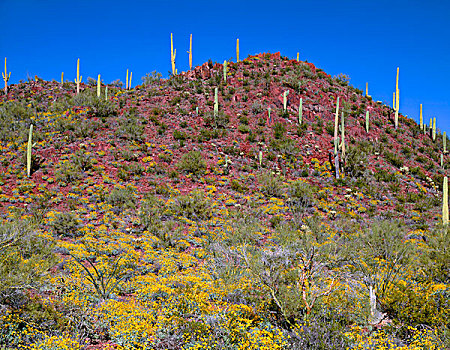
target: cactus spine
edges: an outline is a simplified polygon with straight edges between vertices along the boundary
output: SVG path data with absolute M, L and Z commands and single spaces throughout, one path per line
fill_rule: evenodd
M 424 125 L 423 124 L 423 117 L 422 108 L 422 104 L 420 104 L 420 121 L 419 119 L 420 125 L 420 130 L 423 130 Z
M 449 221 L 449 216 L 448 197 L 448 180 L 447 176 L 445 176 L 443 182 L 443 200 L 442 215 L 443 225 L 446 226 L 448 225 Z
M 31 156 L 32 144 L 32 140 L 33 124 L 30 125 L 29 134 L 27 148 L 27 177 L 30 177 L 31 171 Z
M 97 83 L 97 97 L 100 98 L 101 90 L 101 83 L 100 79 L 101 75 L 99 73 Z
M 79 94 L 80 90 L 80 85 L 82 78 L 83 77 L 79 75 L 79 66 L 80 60 L 78 57 L 77 64 L 77 77 L 75 81 L 77 88 L 77 95 Z
M 2 76 L 5 84 L 4 89 L 5 94 L 7 94 L 7 84 L 10 78 L 11 72 L 7 73 L 7 59 L 5 56 L 4 72 L 2 72 Z
M 447 139 L 446 132 L 443 132 L 443 153 L 445 154 L 447 153 L 446 146 L 446 141 Z
M 289 92 L 287 89 L 285 92 L 284 90 L 283 97 L 283 111 L 286 112 L 287 110 L 287 96 L 289 93 Z
M 176 75 L 175 61 L 176 55 L 176 48 L 174 51 L 173 46 L 173 35 L 171 32 L 171 61 L 172 71 L 172 75 Z
M 236 52 L 237 62 L 239 62 L 239 39 L 237 39 L 236 44 Z
M 299 119 L 298 119 L 300 126 L 302 123 L 302 98 L 300 98 L 299 107 Z
M 214 105 L 214 117 L 217 117 L 218 115 L 218 89 L 216 86 L 215 90 Z
M 366 121 L 365 119 L 366 124 L 365 122 L 366 127 L 366 131 L 368 134 L 369 130 L 369 111 L 366 111 Z
M 225 59 L 223 66 L 223 74 L 224 80 L 226 83 L 227 79 L 227 62 Z

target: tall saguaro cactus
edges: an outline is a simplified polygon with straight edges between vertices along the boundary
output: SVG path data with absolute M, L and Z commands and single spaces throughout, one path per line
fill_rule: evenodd
M 176 55 L 176 48 L 174 51 L 173 46 L 173 33 L 171 33 L 171 61 L 172 71 L 172 75 L 176 75 L 175 61 Z
M 225 60 L 223 64 L 223 78 L 226 83 L 227 80 L 227 61 Z
M 80 90 L 80 84 L 82 80 L 82 76 L 79 75 L 79 70 L 80 60 L 78 57 L 77 64 L 77 77 L 75 81 L 77 88 L 77 95 L 79 94 Z
M 284 90 L 283 97 L 283 111 L 286 112 L 287 110 L 287 96 L 289 93 L 289 92 L 287 89 L 285 92 Z
M 448 197 L 448 180 L 447 176 L 445 176 L 443 182 L 443 197 L 442 216 L 442 221 L 444 226 L 447 226 L 449 222 L 449 216 Z
M 100 98 L 101 90 L 101 76 L 102 75 L 98 74 L 97 85 L 97 97 Z
M 2 76 L 5 84 L 4 89 L 5 94 L 7 94 L 7 84 L 10 78 L 11 72 L 7 73 L 7 59 L 5 56 L 4 72 L 2 72 Z
M 447 153 L 446 146 L 447 141 L 446 143 L 447 138 L 446 133 L 447 132 L 443 132 L 443 153 L 445 154 Z
M 302 98 L 300 98 L 299 107 L 299 113 L 298 120 L 300 126 L 302 123 Z
M 188 52 L 187 52 L 189 55 L 189 66 L 191 71 L 192 67 L 192 34 L 190 34 L 190 47 Z
M 237 62 L 239 62 L 239 39 L 237 39 L 236 44 L 236 52 Z
M 334 138 L 334 152 L 335 156 L 337 155 L 338 147 L 338 129 L 339 105 L 339 97 L 337 97 L 336 108 L 335 119 Z
M 27 148 L 27 177 L 30 177 L 31 171 L 31 156 L 32 144 L 32 140 L 33 124 L 30 125 L 29 134 Z
M 366 97 L 369 98 L 371 97 L 368 92 L 368 82 L 366 82 Z
M 433 121 L 432 137 L 433 141 L 437 140 L 436 139 L 436 119 L 434 116 Z
M 398 127 L 398 122 L 399 104 L 399 91 L 398 87 L 399 73 L 399 67 L 397 67 L 396 85 L 395 100 L 395 129 L 399 128 Z
M 420 121 L 419 119 L 420 125 L 420 130 L 423 130 L 423 117 L 422 108 L 422 104 L 420 104 Z
M 216 86 L 215 90 L 215 94 L 214 107 L 214 117 L 217 117 L 218 115 L 218 89 Z
M 366 113 L 366 117 L 365 121 L 366 131 L 368 134 L 369 130 L 369 112 L 367 109 Z
M 65 83 L 64 82 L 64 72 L 62 72 L 61 75 L 61 84 Z

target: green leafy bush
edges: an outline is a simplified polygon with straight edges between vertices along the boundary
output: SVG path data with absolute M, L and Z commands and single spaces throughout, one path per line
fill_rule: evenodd
M 181 171 L 185 173 L 195 175 L 193 176 L 198 176 L 203 175 L 207 167 L 206 161 L 204 160 L 200 151 L 191 151 L 182 155 L 180 160 L 177 164 L 177 168 Z

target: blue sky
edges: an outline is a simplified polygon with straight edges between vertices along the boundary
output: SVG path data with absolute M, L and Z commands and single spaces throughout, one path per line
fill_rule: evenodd
M 396 68 L 400 66 L 400 112 L 418 120 L 419 104 L 422 103 L 425 121 L 436 116 L 438 128 L 450 132 L 450 0 L 369 1 L 328 1 L 324 0 L 306 1 L 210 1 L 164 1 L 8 0 L 0 0 L 0 59 L 7 57 L 12 84 L 35 75 L 47 80 L 60 80 L 61 71 L 71 82 L 76 76 L 76 62 L 79 57 L 83 81 L 101 74 L 104 81 L 125 80 L 127 67 L 133 72 L 133 86 L 141 83 L 141 77 L 155 70 L 167 77 L 170 69 L 170 33 L 174 34 L 174 45 L 177 50 L 177 67 L 179 72 L 188 69 L 189 34 L 193 33 L 193 65 L 199 65 L 210 59 L 219 62 L 235 58 L 236 37 L 240 39 L 241 58 L 262 52 L 280 52 L 284 56 L 295 58 L 298 51 L 302 60 L 308 60 L 332 75 L 343 73 L 349 75 L 351 84 L 363 90 L 367 81 L 370 93 L 375 100 L 380 100 L 392 105 L 392 94 L 395 89 Z

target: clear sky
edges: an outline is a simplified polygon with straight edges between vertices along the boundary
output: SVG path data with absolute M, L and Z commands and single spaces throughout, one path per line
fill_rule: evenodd
M 60 80 L 61 72 L 72 81 L 76 76 L 76 62 L 79 57 L 83 82 L 101 73 L 103 81 L 108 82 L 118 79 L 125 81 L 127 67 L 133 72 L 133 86 L 141 83 L 141 77 L 155 70 L 167 77 L 170 69 L 170 33 L 174 34 L 174 45 L 177 50 L 176 60 L 178 71 L 188 70 L 189 35 L 193 33 L 193 65 L 199 65 L 210 59 L 219 62 L 235 58 L 236 37 L 240 39 L 240 58 L 263 52 L 279 52 L 294 59 L 299 51 L 301 60 L 308 60 L 332 75 L 343 73 L 349 75 L 353 86 L 365 91 L 365 83 L 369 82 L 369 93 L 376 100 L 380 100 L 392 105 L 392 95 L 395 89 L 396 68 L 400 66 L 400 112 L 418 120 L 419 104 L 422 103 L 425 120 L 428 124 L 430 117 L 436 117 L 438 128 L 450 132 L 450 0 L 365 1 L 341 0 L 282 1 L 248 0 L 235 1 L 191 0 L 180 1 L 26 0 L 0 0 L 0 56 L 3 70 L 3 59 L 7 56 L 12 84 L 36 75 L 46 80 Z

